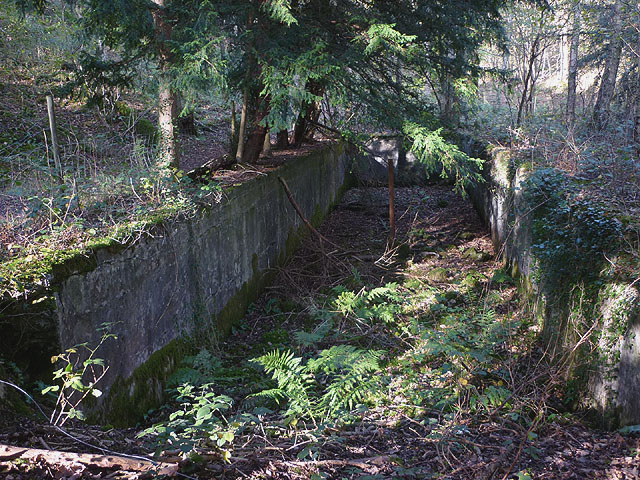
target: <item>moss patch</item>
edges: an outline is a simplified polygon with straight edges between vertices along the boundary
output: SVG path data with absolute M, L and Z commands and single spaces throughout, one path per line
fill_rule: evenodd
M 491 259 L 492 255 L 486 252 L 476 250 L 473 246 L 465 250 L 462 255 L 463 258 L 467 258 L 474 261 L 487 261 Z
M 129 379 L 118 378 L 111 387 L 101 413 L 91 415 L 89 421 L 102 421 L 120 428 L 128 427 L 134 425 L 141 420 L 148 411 L 159 406 L 166 400 L 165 386 L 168 378 L 175 372 L 183 358 L 187 355 L 194 354 L 195 350 L 189 341 L 184 339 L 176 339 L 151 355 L 148 360 L 137 368 Z
M 252 259 L 253 275 L 248 281 L 244 282 L 239 291 L 229 300 L 225 306 L 215 317 L 215 326 L 223 335 L 227 335 L 231 332 L 231 328 L 236 321 L 243 317 L 249 305 L 256 300 L 259 294 L 264 288 L 275 277 L 275 272 L 262 272 L 258 270 L 258 259 L 255 253 Z

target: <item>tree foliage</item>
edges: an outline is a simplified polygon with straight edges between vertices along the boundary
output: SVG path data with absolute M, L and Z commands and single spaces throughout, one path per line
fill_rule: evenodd
M 82 53 L 79 74 L 84 84 L 110 84 L 131 85 L 132 65 L 142 61 L 161 66 L 167 63 L 171 89 L 192 102 L 196 97 L 195 92 L 210 90 L 233 99 L 243 96 L 249 123 L 247 138 L 264 134 L 266 128 L 281 130 L 290 129 L 295 119 L 298 129 L 296 143 L 313 134 L 319 123 L 339 132 L 346 138 L 361 139 L 376 131 L 393 132 L 407 136 L 406 121 L 436 131 L 436 113 L 425 94 L 427 83 L 435 84 L 437 78 L 453 81 L 478 75 L 477 49 L 485 41 L 500 41 L 500 0 L 415 1 L 305 0 L 171 0 L 166 2 L 81 0 L 77 5 L 84 34 L 94 39 Z M 159 14 L 168 30 L 157 29 Z M 247 159 L 254 162 L 256 152 L 249 149 Z

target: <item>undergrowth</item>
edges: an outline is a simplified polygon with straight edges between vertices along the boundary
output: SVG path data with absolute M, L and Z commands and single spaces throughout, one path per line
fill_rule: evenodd
M 264 307 L 270 316 L 305 315 L 307 327 L 285 336 L 265 335 L 266 342 L 255 344 L 241 355 L 214 354 L 215 346 L 202 346 L 199 354 L 189 358 L 172 380 L 176 402 L 168 418 L 141 433 L 159 451 L 177 447 L 196 462 L 205 451 L 217 450 L 223 460 L 231 458 L 241 436 L 246 443 L 259 431 L 275 441 L 296 437 L 293 447 L 299 460 L 322 458 L 324 448 L 333 442 L 340 442 L 341 434 L 359 425 L 408 417 L 430 429 L 430 438 L 438 442 L 456 435 L 463 439 L 471 424 L 497 417 L 504 418 L 524 432 L 531 431 L 549 415 L 545 401 L 550 394 L 523 384 L 522 380 L 534 375 L 529 354 L 535 333 L 528 316 L 514 308 L 514 287 L 504 272 L 500 272 L 495 283 L 467 286 L 459 279 L 459 289 L 438 288 L 414 278 L 402 284 L 390 283 L 381 287 L 359 287 L 355 289 L 340 285 L 312 299 L 313 308 L 288 312 L 274 305 L 287 305 L 288 301 L 273 301 Z
M 159 171 L 155 160 L 157 134 L 154 122 L 155 86 L 153 81 L 141 81 L 127 88 L 123 85 L 104 86 L 85 83 L 70 91 L 66 88 L 72 80 L 72 71 L 79 67 L 78 48 L 94 41 L 83 36 L 80 27 L 69 20 L 78 17 L 78 10 L 56 2 L 43 4 L 47 15 L 25 14 L 15 2 L 3 2 L 0 14 L 0 50 L 5 56 L 0 67 L 0 298 L 26 296 L 48 283 L 53 275 L 53 267 L 100 246 L 126 243 L 148 232 L 159 222 L 178 215 L 191 215 L 200 203 L 210 203 L 219 197 L 219 188 L 213 181 L 196 182 L 178 172 Z M 55 165 L 47 116 L 45 94 L 54 94 L 60 162 Z M 220 122 L 220 99 L 209 99 L 209 106 L 200 114 L 201 124 L 211 132 L 210 122 Z M 139 65 L 139 71 L 149 78 L 148 65 Z M 189 140 L 194 143 L 204 139 L 204 135 Z

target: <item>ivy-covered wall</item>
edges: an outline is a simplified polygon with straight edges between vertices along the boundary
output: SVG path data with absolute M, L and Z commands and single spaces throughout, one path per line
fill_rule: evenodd
M 485 183 L 471 187 L 470 195 L 477 209 L 490 228 L 493 240 L 529 295 L 542 324 L 542 338 L 558 365 L 567 365 L 567 397 L 576 404 L 591 407 L 602 424 L 608 427 L 640 423 L 640 293 L 634 261 L 625 249 L 625 224 L 605 205 L 588 196 L 581 181 L 551 168 L 532 168 L 530 163 L 521 161 L 506 148 L 495 148 L 490 153 L 483 172 Z

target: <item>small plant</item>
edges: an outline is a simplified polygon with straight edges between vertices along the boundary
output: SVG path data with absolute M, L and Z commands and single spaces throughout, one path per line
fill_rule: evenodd
M 85 419 L 84 413 L 79 409 L 81 403 L 90 395 L 97 398 L 103 394 L 95 385 L 103 378 L 109 367 L 105 365 L 103 360 L 96 357 L 96 352 L 109 338 L 118 338 L 109 332 L 111 324 L 105 323 L 99 330 L 102 334 L 102 338 L 96 346 L 92 347 L 87 343 L 83 343 L 68 349 L 64 352 L 51 358 L 52 363 L 62 363 L 62 367 L 53 372 L 54 385 L 48 386 L 42 390 L 43 396 L 50 392 L 58 394 L 55 406 L 50 417 L 50 421 L 53 425 L 62 426 L 69 418 Z
M 184 384 L 177 388 L 178 394 L 176 398 L 180 403 L 180 407 L 170 414 L 168 421 L 156 424 L 144 430 L 138 434 L 138 438 L 151 437 L 157 455 L 164 450 L 176 449 L 187 455 L 196 455 L 199 447 L 212 447 L 219 451 L 224 461 L 229 461 L 234 440 L 239 431 L 246 425 L 252 422 L 259 422 L 255 416 L 245 414 L 228 419 L 224 416 L 232 408 L 233 402 L 229 396 L 215 394 L 213 383 L 199 386 Z
M 372 322 L 378 320 L 383 322 L 389 324 L 394 322 L 394 317 L 401 309 L 403 297 L 399 290 L 398 284 L 393 283 L 389 283 L 384 286 L 375 288 L 367 291 L 364 287 L 360 292 L 355 293 L 340 286 L 334 288 L 333 292 L 336 296 L 334 303 L 336 310 L 347 318 L 351 318 L 357 321 L 361 321 Z
M 256 364 L 261 365 L 277 384 L 275 388 L 264 390 L 249 397 L 255 399 L 267 399 L 278 404 L 287 403 L 285 414 L 289 423 L 303 416 L 314 421 L 318 419 L 327 420 L 333 418 L 339 411 L 351 410 L 359 403 L 365 400 L 380 384 L 381 378 L 373 374 L 380 371 L 380 360 L 384 351 L 364 350 L 348 345 L 338 345 L 323 350 L 314 358 L 310 359 L 304 364 L 302 359 L 289 350 L 283 351 L 276 350 L 253 360 Z

